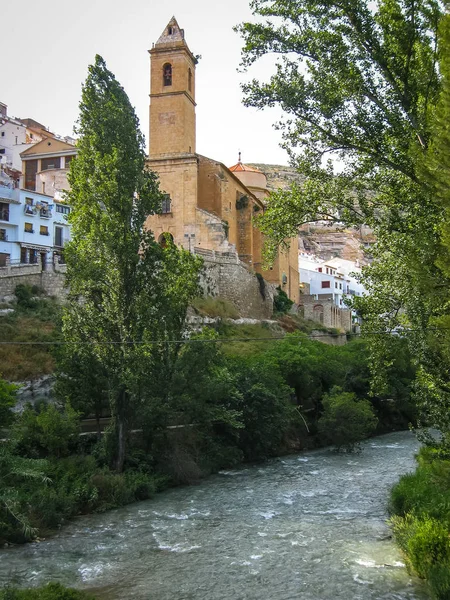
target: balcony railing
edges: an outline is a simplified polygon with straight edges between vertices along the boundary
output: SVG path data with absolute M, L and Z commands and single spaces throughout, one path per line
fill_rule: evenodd
M 0 198 L 11 199 L 15 198 L 15 189 L 10 185 L 2 185 L 0 181 Z

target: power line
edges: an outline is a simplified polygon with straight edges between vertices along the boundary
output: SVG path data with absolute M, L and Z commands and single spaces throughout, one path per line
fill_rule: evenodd
M 48 341 L 0 341 L 0 345 L 18 345 L 22 346 L 33 345 L 96 345 L 146 345 L 169 344 L 211 343 L 224 343 L 272 341 L 276 341 L 286 339 L 286 335 L 281 336 L 261 337 L 253 338 L 249 337 L 245 338 L 227 338 L 205 339 L 195 339 L 189 338 L 174 340 L 158 340 L 136 341 L 94 341 L 76 342 L 60 340 Z M 410 333 L 427 331 L 448 330 L 450 328 L 430 328 L 422 330 L 415 330 L 409 329 L 404 332 L 375 331 L 371 332 L 365 332 L 363 336 L 374 335 L 399 335 L 402 333 Z M 362 337 L 362 333 L 343 332 L 345 333 L 324 333 L 312 336 L 304 334 L 309 339 L 313 341 L 319 338 L 337 338 L 344 335 L 347 337 Z

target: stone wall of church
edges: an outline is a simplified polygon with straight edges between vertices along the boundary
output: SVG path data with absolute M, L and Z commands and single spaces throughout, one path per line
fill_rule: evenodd
M 204 260 L 204 266 L 201 278 L 201 286 L 205 295 L 223 298 L 235 305 L 241 316 L 259 319 L 266 319 L 271 317 L 273 313 L 273 299 L 275 291 L 275 286 L 261 280 L 243 263 L 239 260 L 236 254 L 225 255 L 215 252 L 197 252 Z
M 176 245 L 188 248 L 190 240 L 191 246 L 195 245 L 196 239 L 196 224 L 197 218 L 196 214 L 198 190 L 197 186 L 198 178 L 198 163 L 196 155 L 185 155 L 187 156 L 161 160 L 148 160 L 148 167 L 158 174 L 161 191 L 170 195 L 171 203 L 171 212 L 167 214 L 153 215 L 146 220 L 146 227 L 152 231 L 157 241 L 162 233 L 171 233 Z

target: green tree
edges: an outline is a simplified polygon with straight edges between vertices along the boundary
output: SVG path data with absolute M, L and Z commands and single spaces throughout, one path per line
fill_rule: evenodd
M 167 400 L 163 379 L 170 378 L 180 345 L 173 341 L 181 339 L 188 302 L 199 293 L 197 281 L 200 264 L 198 259 L 169 243 L 163 249 L 144 226 L 148 216 L 160 210 L 162 199 L 155 174 L 146 168 L 143 136 L 138 129 L 138 120 L 124 90 L 98 55 L 83 87 L 77 131 L 79 137 L 77 158 L 72 162 L 69 177 L 71 188 L 66 198 L 73 208 L 71 212 L 72 240 L 66 250 L 67 280 L 70 290 L 69 299 L 63 318 L 63 333 L 74 353 L 80 353 L 83 345 L 90 344 L 95 357 L 107 375 L 109 400 L 112 417 L 113 460 L 116 470 L 123 471 L 129 430 L 140 408 L 149 396 L 159 395 L 162 403 Z
M 109 408 L 108 395 L 108 374 L 90 345 L 80 346 L 77 352 L 71 347 L 63 345 L 59 348 L 58 362 L 57 360 L 58 369 L 54 394 L 65 403 L 67 402 L 84 416 L 94 415 L 96 421 L 97 439 L 101 439 L 101 419 Z
M 334 445 L 339 449 L 344 448 L 350 450 L 354 448 L 356 444 L 366 438 L 375 431 L 377 420 L 374 414 L 372 406 L 368 400 L 358 399 L 355 394 L 347 392 L 343 392 L 341 388 L 335 387 L 330 393 L 324 396 L 322 401 L 324 410 L 318 424 L 319 431 L 325 438 L 330 443 Z
M 254 80 L 244 86 L 245 104 L 258 107 L 279 105 L 287 116 L 281 126 L 284 131 L 285 145 L 303 178 L 289 190 L 272 193 L 267 211 L 260 218 L 260 225 L 269 240 L 268 256 L 287 238 L 295 235 L 300 224 L 323 218 L 340 221 L 349 226 L 371 225 L 377 238 L 373 264 L 363 270 L 363 281 L 370 295 L 353 303 L 363 317 L 370 351 L 374 393 L 385 394 L 388 388 L 388 374 L 395 362 L 397 345 L 392 331 L 409 339 L 411 354 L 426 368 L 422 378 L 435 381 L 435 375 L 430 376 L 430 338 L 427 331 L 446 302 L 448 283 L 437 267 L 443 212 L 423 171 L 423 165 L 435 133 L 434 114 L 442 85 L 438 59 L 446 54 L 444 45 L 438 46 L 438 31 L 443 12 L 442 4 L 438 1 L 382 0 L 374 5 L 366 0 L 324 1 L 254 0 L 251 4 L 257 22 L 241 24 L 238 28 L 244 40 L 243 65 L 247 68 L 260 57 L 273 53 L 277 57 L 274 75 L 266 83 Z M 340 159 L 340 171 L 336 173 L 327 157 Z
M 450 376 L 448 370 L 450 358 L 450 314 L 448 300 L 448 289 L 450 285 L 450 114 L 450 17 L 447 13 L 441 20 L 440 29 L 440 53 L 441 57 L 439 65 L 442 78 L 442 89 L 432 125 L 432 142 L 426 156 L 423 172 L 424 177 L 430 185 L 438 207 L 443 217 L 441 221 L 436 223 L 435 227 L 440 235 L 440 242 L 436 254 L 436 264 L 439 269 L 432 290 L 435 308 L 427 335 L 426 353 L 420 367 L 417 385 L 417 397 L 425 416 L 424 423 L 441 431 L 443 444 L 450 452 Z
M 79 415 L 68 403 L 62 411 L 53 404 L 43 405 L 36 408 L 29 404 L 18 418 L 14 426 L 12 434 L 16 447 L 16 451 L 20 454 L 32 458 L 42 458 L 50 456 L 59 458 L 69 455 L 77 443 L 80 429 Z
M 12 422 L 13 418 L 13 414 L 11 409 L 15 406 L 16 402 L 16 394 L 17 386 L 6 381 L 0 378 L 0 429 L 8 426 Z

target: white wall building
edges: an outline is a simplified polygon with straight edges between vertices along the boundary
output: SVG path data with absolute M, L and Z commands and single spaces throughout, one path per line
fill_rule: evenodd
M 70 162 L 76 154 L 76 149 L 73 145 L 54 139 L 44 139 L 22 153 L 24 175 L 19 189 L 15 180 L 7 174 L 4 168 L 0 164 L 0 267 L 28 264 L 40 264 L 43 270 L 48 269 L 53 263 L 63 261 L 63 247 L 70 238 L 70 230 L 67 220 L 70 208 L 63 200 L 63 191 L 68 188 L 67 173 Z
M 48 131 L 45 126 L 32 119 L 19 119 L 8 116 L 7 111 L 7 105 L 0 102 L 0 164 L 7 168 L 17 171 L 21 171 L 22 165 L 21 153 L 38 142 L 46 138 L 55 138 L 54 134 Z
M 301 289 L 303 284 L 308 284 L 310 295 L 315 297 L 318 301 L 325 300 L 331 300 L 335 306 L 343 309 L 347 308 L 346 299 L 352 296 L 361 296 L 365 294 L 366 290 L 356 279 L 355 274 L 361 272 L 360 265 L 352 261 L 336 258 L 324 261 L 313 256 L 305 254 L 300 254 L 299 259 L 300 285 Z M 359 320 L 355 311 L 352 311 L 352 322 L 356 324 Z

